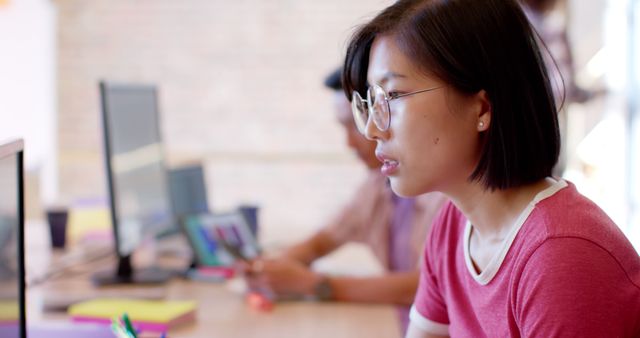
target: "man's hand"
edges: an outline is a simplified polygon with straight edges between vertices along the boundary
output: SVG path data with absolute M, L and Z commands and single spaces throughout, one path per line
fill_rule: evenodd
M 253 261 L 249 264 L 243 267 L 245 277 L 251 290 L 261 292 L 269 292 L 279 298 L 301 298 L 314 295 L 314 290 L 316 285 L 323 277 L 313 272 L 305 265 L 295 260 L 284 257 L 265 259 L 259 258 Z

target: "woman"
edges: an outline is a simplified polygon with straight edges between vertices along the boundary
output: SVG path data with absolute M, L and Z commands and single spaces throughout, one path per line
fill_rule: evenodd
M 355 121 L 363 134 L 377 142 L 376 155 L 383 162 L 381 171 L 390 178 L 392 189 L 401 196 L 413 196 L 432 191 L 441 191 L 451 199 L 435 220 L 427 242 L 419 289 L 413 306 L 408 337 L 456 336 L 461 337 L 531 337 L 635 337 L 640 335 L 640 259 L 632 246 L 615 224 L 593 203 L 578 193 L 572 183 L 550 176 L 558 157 L 560 143 L 556 110 L 547 74 L 530 25 L 518 4 L 513 0 L 399 0 L 357 31 L 349 44 L 344 69 L 345 91 L 351 95 Z

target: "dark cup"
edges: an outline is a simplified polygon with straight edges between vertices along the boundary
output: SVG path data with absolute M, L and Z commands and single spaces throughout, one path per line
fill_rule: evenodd
M 257 238 L 258 232 L 258 213 L 259 207 L 254 205 L 240 205 L 237 209 L 242 215 L 246 221 L 251 231 L 255 238 Z
M 58 209 L 54 210 L 47 210 L 47 220 L 48 220 L 51 237 L 51 243 L 53 248 L 64 248 L 66 239 L 66 232 L 68 216 L 68 210 L 62 209 Z

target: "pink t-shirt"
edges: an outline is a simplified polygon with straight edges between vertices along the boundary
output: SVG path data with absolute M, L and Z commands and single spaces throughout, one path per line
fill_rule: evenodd
M 435 221 L 427 242 L 419 287 L 411 314 L 411 323 L 427 332 L 459 337 L 640 337 L 640 257 L 620 230 L 606 214 L 592 202 L 578 193 L 573 184 L 560 180 L 537 195 L 520 216 L 500 251 L 479 275 L 473 267 L 468 248 L 472 227 L 459 210 L 451 203 L 445 205 Z

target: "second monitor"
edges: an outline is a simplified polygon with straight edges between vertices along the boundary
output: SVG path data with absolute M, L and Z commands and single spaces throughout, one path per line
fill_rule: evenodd
M 144 240 L 178 231 L 172 210 L 168 178 L 165 166 L 160 128 L 156 87 L 149 85 L 131 85 L 100 82 L 104 144 L 104 150 L 109 200 L 118 258 L 118 265 L 115 271 L 109 271 L 95 275 L 93 280 L 97 285 L 128 283 L 157 283 L 164 282 L 170 277 L 170 273 L 156 268 L 146 269 L 134 269 L 131 260 L 132 253 Z

